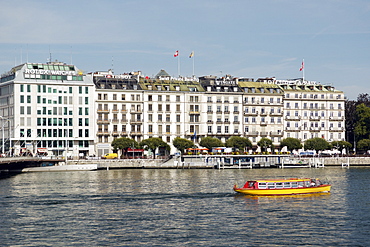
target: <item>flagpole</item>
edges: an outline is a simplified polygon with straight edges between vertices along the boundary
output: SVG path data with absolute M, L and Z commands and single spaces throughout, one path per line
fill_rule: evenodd
M 304 60 L 303 58 L 302 67 L 302 73 L 303 83 L 304 81 L 305 76 L 304 71 L 305 71 L 304 64 Z
M 180 78 L 180 58 L 178 55 L 178 75 Z
M 194 62 L 195 59 L 193 54 L 192 60 L 193 58 L 193 77 L 195 77 L 194 66 L 195 60 Z

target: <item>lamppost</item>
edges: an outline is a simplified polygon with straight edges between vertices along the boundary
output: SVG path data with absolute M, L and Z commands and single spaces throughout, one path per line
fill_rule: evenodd
M 5 154 L 4 153 L 4 147 L 5 149 L 4 140 L 4 120 L 3 116 L 0 116 L 0 117 L 2 121 L 2 154 L 1 155 Z
M 4 136 L 5 130 L 4 131 L 5 124 L 6 122 L 4 121 L 9 121 L 9 119 L 5 118 L 2 116 L 0 116 L 0 117 L 2 121 L 2 155 L 6 154 L 5 153 L 5 134 Z M 10 135 L 9 138 L 10 140 Z

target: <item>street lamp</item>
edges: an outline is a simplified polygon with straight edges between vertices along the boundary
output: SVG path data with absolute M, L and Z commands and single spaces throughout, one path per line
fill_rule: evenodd
M 2 155 L 4 155 L 5 151 L 5 145 L 4 141 L 5 143 L 5 138 L 4 134 L 5 130 L 4 132 L 5 122 L 3 121 L 9 121 L 9 119 L 5 118 L 2 116 L 0 116 L 0 117 L 2 121 Z M 9 138 L 10 140 L 10 135 Z
M 4 120 L 3 116 L 0 116 L 0 117 L 2 120 L 2 156 L 4 153 L 4 147 L 5 149 L 4 140 Z

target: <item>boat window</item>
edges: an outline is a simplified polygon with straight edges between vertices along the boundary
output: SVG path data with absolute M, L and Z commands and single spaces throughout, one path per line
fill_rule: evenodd
M 274 189 L 275 188 L 275 184 L 273 182 L 269 182 L 268 184 L 267 182 L 268 188 L 269 189 Z
M 266 183 L 258 183 L 258 188 L 262 189 L 266 189 Z
M 298 183 L 296 182 L 292 182 L 292 188 L 297 188 L 298 187 Z
M 305 181 L 305 187 L 309 187 L 310 186 L 310 182 L 309 181 Z
M 277 182 L 276 184 L 276 188 L 280 188 L 278 189 L 283 188 L 283 183 L 281 182 Z
M 248 183 L 248 188 L 252 188 L 253 187 L 255 182 L 253 181 L 249 182 Z
M 303 187 L 304 186 L 304 182 L 303 181 L 299 181 L 298 183 L 298 187 Z
M 283 184 L 284 188 L 290 188 L 291 187 L 290 182 L 284 182 Z

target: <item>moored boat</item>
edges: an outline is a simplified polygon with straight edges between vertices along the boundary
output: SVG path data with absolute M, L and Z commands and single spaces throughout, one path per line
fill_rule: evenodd
M 309 178 L 289 178 L 291 179 L 265 180 L 255 180 L 247 181 L 244 186 L 240 188 L 236 185 L 234 185 L 234 191 L 248 195 L 287 195 L 304 194 L 321 193 L 330 192 L 331 188 L 331 184 L 321 182 L 319 179 Z
M 78 164 L 76 165 L 56 165 L 37 167 L 33 167 L 25 168 L 21 171 L 24 172 L 50 172 L 69 171 L 93 171 L 98 169 L 98 165 L 96 164 Z

